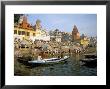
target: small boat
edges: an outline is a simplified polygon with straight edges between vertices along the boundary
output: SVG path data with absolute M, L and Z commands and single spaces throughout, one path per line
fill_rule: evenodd
M 69 58 L 69 56 L 65 56 L 62 58 L 53 58 L 45 59 L 41 59 L 41 58 L 36 60 L 30 61 L 28 61 L 28 63 L 35 64 L 45 64 L 58 63 L 65 60 Z
M 96 63 L 97 62 L 97 58 L 91 59 L 93 58 L 86 59 L 88 58 L 80 60 L 80 61 L 87 63 Z
M 91 54 L 86 54 L 85 56 L 84 54 L 85 58 L 80 60 L 82 65 L 84 65 L 90 67 L 96 67 L 97 65 L 97 55 Z

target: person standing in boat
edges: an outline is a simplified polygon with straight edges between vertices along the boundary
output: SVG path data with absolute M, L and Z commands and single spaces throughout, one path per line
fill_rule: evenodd
M 65 52 L 61 52 L 61 58 L 63 58 L 63 53 Z
M 69 52 L 70 54 L 70 50 L 69 48 Z
M 45 52 L 41 51 L 38 57 L 38 59 L 43 59 L 44 57 L 44 53 Z

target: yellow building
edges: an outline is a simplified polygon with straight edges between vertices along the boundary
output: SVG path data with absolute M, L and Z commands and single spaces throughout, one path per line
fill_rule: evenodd
M 85 38 L 81 39 L 80 43 L 82 44 L 80 45 L 87 46 L 89 45 L 89 39 L 87 37 L 83 37 Z
M 35 29 L 26 29 L 22 28 L 14 27 L 14 37 L 21 39 L 29 39 L 31 37 L 35 37 L 36 35 L 36 31 L 33 30 Z

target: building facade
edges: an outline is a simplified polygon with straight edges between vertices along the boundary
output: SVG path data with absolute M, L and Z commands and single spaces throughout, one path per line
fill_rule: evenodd
M 80 33 L 79 33 L 77 28 L 75 24 L 72 32 L 72 40 L 75 41 L 80 39 Z
M 50 37 L 46 31 L 47 30 L 42 29 L 42 27 L 40 23 L 40 20 L 37 20 L 35 26 L 30 25 L 27 20 L 27 17 L 25 16 L 21 16 L 18 23 L 16 24 L 14 24 L 14 38 L 16 38 L 22 40 L 30 40 L 35 41 L 35 39 L 49 41 L 50 39 Z
M 21 16 L 18 23 L 16 24 L 14 24 L 14 38 L 17 38 L 21 40 L 26 39 L 30 39 L 30 37 L 32 37 L 36 36 L 36 32 L 34 28 L 33 30 L 32 24 L 31 26 L 27 21 L 27 17 L 25 16 Z
M 62 40 L 62 33 L 57 29 L 53 31 L 50 33 L 50 40 L 52 41 L 61 42 Z

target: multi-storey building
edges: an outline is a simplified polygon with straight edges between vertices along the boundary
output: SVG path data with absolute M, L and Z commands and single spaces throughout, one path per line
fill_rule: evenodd
M 25 39 L 34 41 L 36 39 L 40 40 L 44 40 L 49 41 L 50 39 L 50 37 L 46 31 L 47 30 L 43 30 L 41 24 L 40 25 L 40 20 L 37 20 L 35 26 L 30 25 L 27 20 L 27 17 L 25 16 L 21 16 L 18 23 L 16 24 L 14 24 L 14 38 L 20 39 L 21 40 Z

